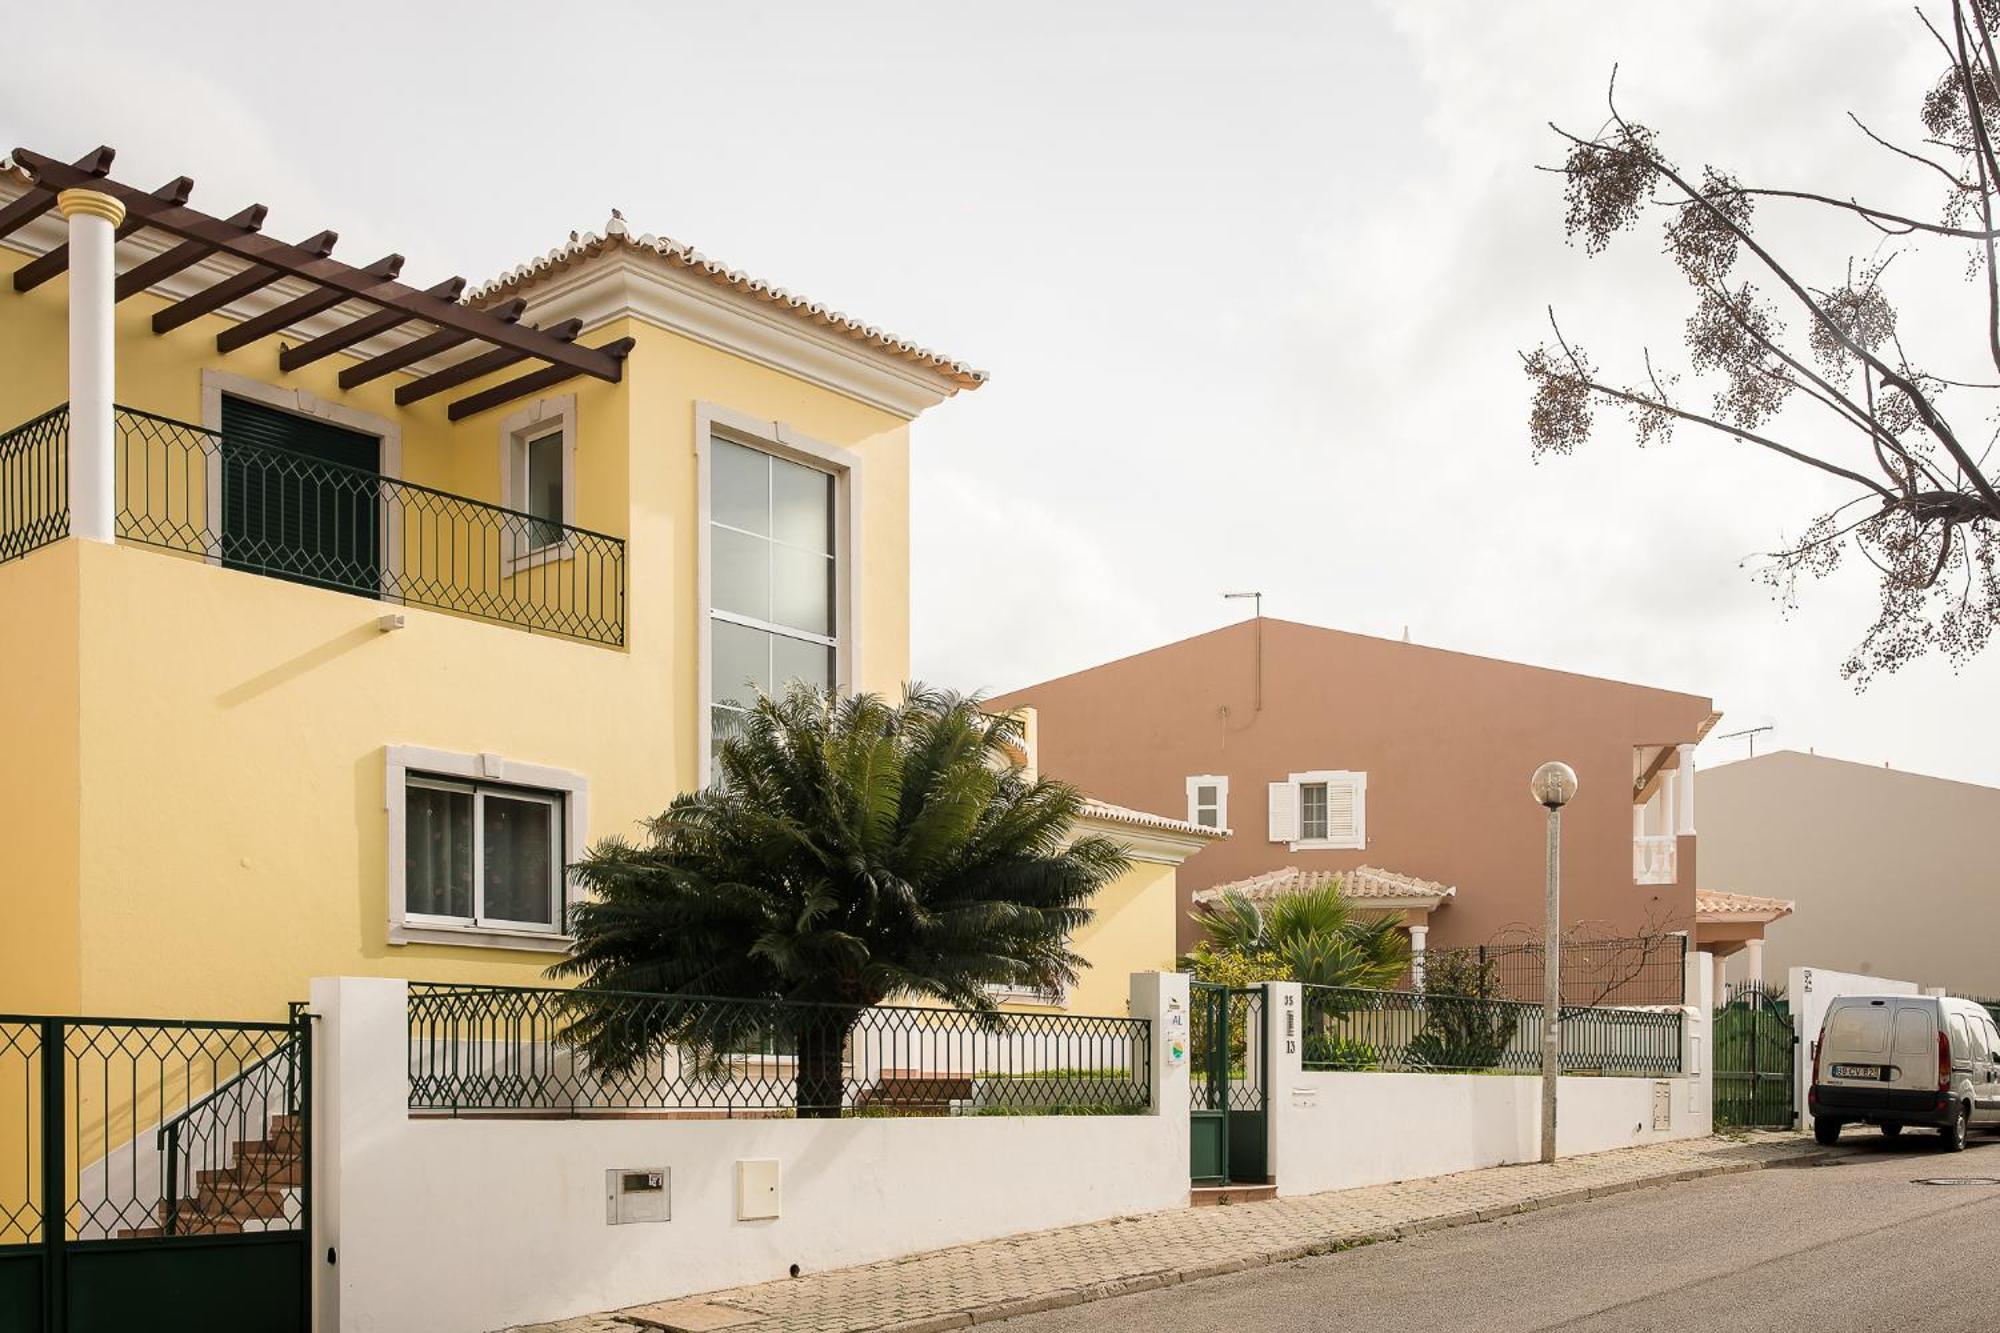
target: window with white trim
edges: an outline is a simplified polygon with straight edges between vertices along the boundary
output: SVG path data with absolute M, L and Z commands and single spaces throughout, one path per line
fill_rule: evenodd
M 541 401 L 507 418 L 502 426 L 503 506 L 527 517 L 514 523 L 507 535 L 509 563 L 534 562 L 567 553 L 565 527 L 575 524 L 575 411 L 573 395 Z
M 1364 849 L 1366 845 L 1366 773 L 1353 771 L 1315 771 L 1292 774 L 1286 781 L 1269 784 L 1269 841 L 1287 843 L 1292 850 Z
M 710 606 L 711 755 L 758 697 L 779 695 L 794 681 L 828 689 L 836 685 L 839 616 L 836 596 L 842 577 L 836 537 L 837 479 L 831 472 L 715 435 L 710 456 L 709 602 Z
M 1220 830 L 1228 828 L 1228 776 L 1208 774 L 1191 776 L 1186 779 L 1187 809 L 1187 822 L 1201 826 Z
M 565 793 L 410 772 L 405 777 L 403 916 L 407 924 L 560 933 L 564 927 Z

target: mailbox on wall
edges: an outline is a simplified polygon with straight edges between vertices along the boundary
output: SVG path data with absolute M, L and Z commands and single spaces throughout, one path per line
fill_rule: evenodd
M 665 1167 L 630 1169 L 609 1169 L 606 1173 L 606 1222 L 612 1225 L 643 1222 L 662 1222 L 670 1220 L 669 1172 Z

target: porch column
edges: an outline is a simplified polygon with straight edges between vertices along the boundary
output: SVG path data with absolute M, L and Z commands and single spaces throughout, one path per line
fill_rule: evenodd
M 1725 982 L 1726 966 L 1726 958 L 1719 952 L 1713 956 L 1714 1005 L 1719 1006 L 1726 1002 L 1727 995 Z
M 1676 811 L 1676 823 L 1674 831 L 1678 836 L 1692 836 L 1696 833 L 1694 816 L 1695 786 L 1694 744 L 1680 744 L 1678 748 L 1678 764 L 1674 786 Z
M 1411 955 L 1410 966 L 1413 990 L 1419 992 L 1425 991 L 1425 962 L 1428 925 L 1413 925 L 1407 927 L 1411 944 Z
M 68 452 L 72 535 L 82 539 L 109 543 L 115 540 L 115 505 L 114 408 L 115 228 L 125 219 L 125 206 L 113 196 L 89 189 L 67 189 L 57 195 L 57 207 L 67 220 L 70 251 L 68 369 L 69 395 Z
M 1747 940 L 1745 945 L 1747 964 L 1747 978 L 1750 982 L 1761 984 L 1763 980 L 1763 950 L 1764 942 L 1760 937 Z

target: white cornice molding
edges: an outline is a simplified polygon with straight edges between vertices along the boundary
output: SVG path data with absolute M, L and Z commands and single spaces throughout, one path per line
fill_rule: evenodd
M 621 245 L 535 283 L 528 293 L 528 317 L 538 322 L 578 318 L 588 331 L 629 316 L 833 391 L 909 421 L 950 395 L 951 389 L 937 377 L 831 331 L 818 329 L 692 272 Z
M 1174 833 L 1166 830 L 1138 830 L 1128 823 L 1082 815 L 1076 820 L 1077 826 L 1122 844 L 1128 856 L 1134 861 L 1179 866 L 1216 840 L 1210 837 Z

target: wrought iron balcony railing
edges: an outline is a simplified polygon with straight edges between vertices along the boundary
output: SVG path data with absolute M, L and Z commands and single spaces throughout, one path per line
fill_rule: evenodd
M 220 432 L 122 407 L 115 414 L 117 532 L 123 540 L 202 558 L 223 566 L 400 604 L 420 606 L 597 643 L 623 645 L 625 632 L 625 547 L 618 538 L 269 445 L 230 438 Z M 59 408 L 0 437 L 0 561 L 16 557 L 68 534 L 67 408 Z

